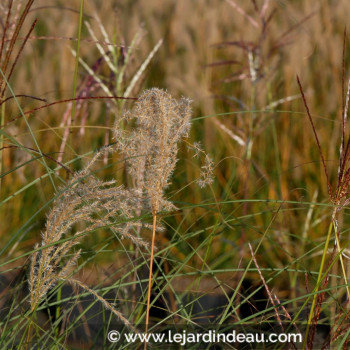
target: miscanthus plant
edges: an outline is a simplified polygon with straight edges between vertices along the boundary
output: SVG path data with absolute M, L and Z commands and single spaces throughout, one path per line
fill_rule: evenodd
M 83 170 L 76 173 L 63 189 L 61 189 L 48 216 L 41 243 L 36 245 L 31 261 L 29 284 L 31 312 L 34 312 L 47 294 L 58 282 L 63 281 L 79 286 L 94 295 L 103 305 L 114 313 L 125 325 L 132 327 L 126 317 L 93 290 L 72 276 L 73 267 L 77 265 L 81 252 L 77 247 L 85 235 L 101 227 L 107 226 L 139 247 L 147 247 L 147 243 L 140 236 L 141 228 L 152 229 L 152 239 L 149 272 L 146 317 L 146 333 L 148 329 L 156 230 L 162 230 L 157 219 L 159 211 L 169 211 L 177 208 L 164 196 L 164 190 L 170 185 L 170 178 L 176 166 L 179 140 L 188 135 L 190 128 L 191 107 L 189 99 L 185 98 L 176 99 L 164 90 L 154 88 L 144 92 L 131 110 L 118 117 L 114 129 L 116 147 L 126 158 L 127 170 L 133 181 L 131 188 L 117 187 L 115 181 L 101 181 L 91 174 L 91 167 L 103 152 L 99 152 Z M 139 220 L 146 213 L 151 213 L 153 218 L 152 226 Z M 83 230 L 76 230 L 77 223 L 83 223 Z
M 155 241 L 155 234 L 157 226 L 157 213 L 162 210 L 171 210 L 175 208 L 164 196 L 164 191 L 168 186 L 177 161 L 178 143 L 182 137 L 187 136 L 190 129 L 190 121 L 191 113 L 190 100 L 186 98 L 175 99 L 167 92 L 156 87 L 145 91 L 135 104 L 133 109 L 123 114 L 117 119 L 114 130 L 114 135 L 117 143 L 117 147 L 127 158 L 128 172 L 132 177 L 135 189 L 138 193 L 139 199 L 139 211 L 146 210 L 151 212 L 153 217 L 152 240 L 150 261 L 147 305 L 146 316 L 146 333 L 148 329 L 153 262 Z M 120 128 L 121 122 L 134 123 L 134 127 L 128 132 Z

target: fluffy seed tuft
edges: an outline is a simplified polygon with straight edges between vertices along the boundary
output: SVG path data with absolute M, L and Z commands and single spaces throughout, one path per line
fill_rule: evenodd
M 187 136 L 190 128 L 190 121 L 191 113 L 190 100 L 186 98 L 176 99 L 162 89 L 154 88 L 145 91 L 140 97 L 132 110 L 127 112 L 117 119 L 114 130 L 114 134 L 117 144 L 117 148 L 127 157 L 128 171 L 134 180 L 136 188 L 140 191 L 142 198 L 147 200 L 153 214 L 160 210 L 170 210 L 175 207 L 163 197 L 163 190 L 169 185 L 169 179 L 175 167 L 177 160 L 178 143 L 182 137 Z M 135 121 L 134 129 L 128 133 L 121 130 L 119 126 L 122 120 L 129 122 Z

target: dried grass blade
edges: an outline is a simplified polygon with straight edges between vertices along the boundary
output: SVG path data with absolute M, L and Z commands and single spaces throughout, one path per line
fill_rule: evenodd
M 267 292 L 272 305 L 274 306 L 274 311 L 279 324 L 282 330 L 283 330 L 283 327 L 281 319 L 278 313 L 278 311 L 275 303 L 271 293 L 262 274 L 259 266 L 256 259 L 254 252 L 250 243 L 248 243 L 252 258 L 257 268 L 261 281 L 262 281 Z
M 328 193 L 331 199 L 333 199 L 333 195 L 328 173 L 326 165 L 324 156 L 322 150 L 317 133 L 314 124 L 309 108 L 307 104 L 303 89 L 299 79 L 299 76 L 297 76 L 297 82 L 299 86 L 306 111 L 311 124 L 316 141 L 317 145 L 321 158 L 324 170 L 326 176 L 328 191 Z
M 85 21 L 84 23 L 88 30 L 93 40 L 95 41 L 97 49 L 98 49 L 101 54 L 111 70 L 112 71 L 117 74 L 118 72 L 117 68 L 114 66 L 110 59 L 108 55 L 108 52 L 107 54 L 100 43 L 99 45 L 99 42 L 89 22 Z
M 1 41 L 0 52 L 0 62 L 1 62 L 4 46 L 5 41 L 6 37 L 7 31 L 10 25 L 9 23 L 10 19 L 12 6 L 13 2 L 13 0 L 10 0 L 7 14 L 6 19 L 6 21 L 2 37 Z
M 7 49 L 5 58 L 4 62 L 2 66 L 2 70 L 5 74 L 6 73 L 7 67 L 10 59 L 11 53 L 12 55 L 14 45 L 17 40 L 20 30 L 22 27 L 25 19 L 34 1 L 35 0 L 29 0 L 27 3 L 25 8 L 21 16 L 17 25 L 16 25 L 14 33 L 10 41 L 9 48 Z
M 70 278 L 69 279 L 65 279 L 65 281 L 69 282 L 74 285 L 80 286 L 81 288 L 86 290 L 93 295 L 108 309 L 114 313 L 127 327 L 137 333 L 137 331 L 124 316 L 102 297 L 92 289 L 90 288 L 86 285 L 78 280 Z
M 100 86 L 103 91 L 108 95 L 113 95 L 113 93 L 107 86 L 89 66 L 80 56 L 79 58 L 79 62 L 83 67 L 95 80 Z M 72 54 L 73 54 L 75 58 L 77 54 L 75 50 L 71 49 Z M 116 101 L 112 101 L 116 104 L 118 103 Z
M 7 79 L 9 81 L 13 73 L 15 67 L 22 52 L 30 36 L 36 25 L 38 20 L 36 18 L 34 22 L 33 22 L 31 27 L 24 39 L 20 48 L 14 61 L 12 65 L 8 76 Z M 6 89 L 6 85 L 1 93 L 1 98 L 4 96 Z
M 343 44 L 342 63 L 342 141 L 341 139 L 342 150 L 344 149 L 345 145 L 345 131 L 346 119 L 346 115 L 345 100 L 345 59 L 346 39 L 346 27 L 344 30 L 343 40 Z M 342 158 L 342 151 L 341 153 L 341 160 Z M 348 86 L 348 90 L 349 92 L 349 88 Z
M 239 13 L 249 20 L 249 21 L 255 28 L 259 28 L 259 25 L 257 21 L 249 15 L 239 6 L 232 0 L 226 0 L 227 3 L 232 7 Z
M 132 80 L 126 90 L 124 94 L 124 97 L 128 97 L 133 89 L 137 82 L 140 78 L 142 74 L 145 70 L 156 53 L 159 49 L 163 42 L 163 39 L 160 39 L 155 46 L 138 70 L 134 76 Z

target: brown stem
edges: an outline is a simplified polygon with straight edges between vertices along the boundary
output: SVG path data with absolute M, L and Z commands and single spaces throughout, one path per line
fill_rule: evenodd
M 153 264 L 154 256 L 155 236 L 156 228 L 156 223 L 157 217 L 155 213 L 153 215 L 152 242 L 151 247 L 150 265 L 149 270 L 148 293 L 147 299 L 146 320 L 146 326 L 145 333 L 149 332 L 148 331 L 149 320 L 150 302 L 151 295 L 152 277 Z M 145 342 L 144 347 L 145 350 L 147 349 L 147 342 Z

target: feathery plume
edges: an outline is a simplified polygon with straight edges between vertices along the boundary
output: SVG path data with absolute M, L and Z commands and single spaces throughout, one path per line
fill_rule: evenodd
M 169 185 L 169 179 L 176 165 L 178 148 L 177 144 L 183 136 L 187 136 L 190 126 L 190 119 L 191 113 L 190 100 L 186 98 L 176 99 L 165 91 L 157 88 L 153 88 L 145 91 L 140 97 L 136 103 L 132 111 L 129 111 L 117 119 L 114 130 L 114 134 L 117 144 L 117 148 L 127 157 L 128 171 L 135 181 L 135 186 L 140 192 L 143 198 L 147 199 L 152 212 L 155 213 L 162 209 L 169 210 L 174 209 L 174 206 L 164 198 L 163 193 L 164 189 Z M 135 127 L 131 132 L 127 133 L 118 126 L 122 120 L 130 121 L 135 120 Z
M 136 203 L 136 194 L 121 187 L 116 187 L 114 180 L 106 182 L 100 181 L 88 172 L 92 165 L 103 152 L 99 152 L 92 160 L 83 171 L 76 173 L 59 195 L 55 201 L 52 209 L 48 216 L 45 229 L 42 235 L 41 245 L 37 244 L 31 258 L 31 264 L 29 280 L 30 302 L 32 312 L 50 289 L 60 280 L 71 282 L 69 275 L 71 270 L 77 263 L 81 250 L 73 251 L 73 249 L 80 241 L 85 234 L 102 226 L 110 226 L 124 237 L 129 239 L 139 246 L 147 246 L 147 243 L 132 233 L 131 229 L 133 225 L 141 225 L 139 221 L 134 221 L 134 207 Z M 76 222 L 82 222 L 86 225 L 83 230 L 70 234 L 69 233 Z M 119 317 L 122 321 L 124 318 Z

